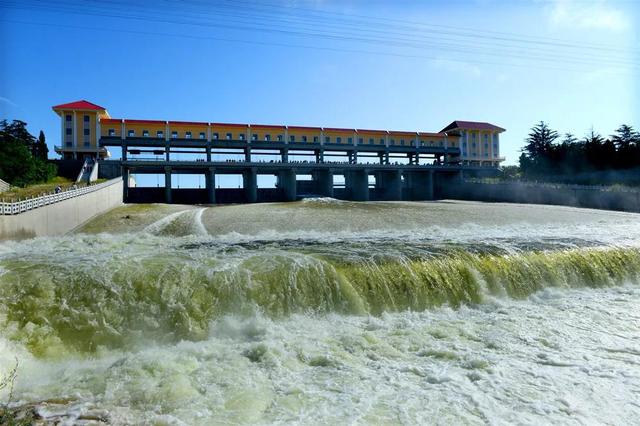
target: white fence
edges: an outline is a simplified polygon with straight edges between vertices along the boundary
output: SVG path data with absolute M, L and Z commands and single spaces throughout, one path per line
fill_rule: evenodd
M 117 178 L 109 181 L 94 185 L 73 189 L 66 190 L 56 194 L 50 194 L 25 200 L 14 202 L 0 202 L 0 215 L 13 215 L 21 213 L 51 204 L 60 202 L 68 199 L 86 194 L 91 192 L 96 191 L 119 182 L 122 178 Z

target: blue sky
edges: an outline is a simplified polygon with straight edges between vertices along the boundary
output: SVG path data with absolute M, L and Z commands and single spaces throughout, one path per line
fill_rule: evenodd
M 515 163 L 529 128 L 542 119 L 561 132 L 571 131 L 582 137 L 592 128 L 608 136 L 623 122 L 640 128 L 640 40 L 638 29 L 640 6 L 634 1 L 576 0 L 524 1 L 366 1 L 190 0 L 126 1 L 62 0 L 55 2 L 36 0 L 1 0 L 0 5 L 0 44 L 4 55 L 0 66 L 0 118 L 27 120 L 32 134 L 44 129 L 50 145 L 59 144 L 59 121 L 50 106 L 83 98 L 106 107 L 114 117 L 302 125 L 438 131 L 454 119 L 488 121 L 508 129 L 500 142 L 508 164 Z

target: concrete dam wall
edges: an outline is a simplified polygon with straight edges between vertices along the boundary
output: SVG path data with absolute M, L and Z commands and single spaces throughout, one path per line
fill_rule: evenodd
M 44 236 L 62 235 L 74 229 L 93 217 L 122 204 L 123 185 L 120 177 L 109 182 L 110 184 L 94 191 L 22 213 L 13 215 L 0 215 L 0 240 L 20 239 Z
M 440 198 L 446 198 L 464 200 L 490 202 L 504 202 L 532 204 L 546 204 L 634 212 L 640 212 L 640 191 L 613 190 L 604 188 L 584 186 L 515 183 L 493 183 L 459 182 L 441 187 Z

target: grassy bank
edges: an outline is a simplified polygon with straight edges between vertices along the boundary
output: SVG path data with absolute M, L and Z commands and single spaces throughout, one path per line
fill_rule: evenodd
M 54 193 L 57 186 L 60 186 L 64 191 L 70 188 L 75 184 L 74 180 L 59 176 L 58 176 L 45 183 L 30 185 L 22 188 L 18 187 L 13 187 L 9 190 L 0 194 L 0 200 L 7 202 L 23 200 L 28 198 L 32 198 L 48 194 Z M 98 179 L 94 184 L 106 181 L 106 179 Z M 78 187 L 86 186 L 86 183 L 78 183 Z

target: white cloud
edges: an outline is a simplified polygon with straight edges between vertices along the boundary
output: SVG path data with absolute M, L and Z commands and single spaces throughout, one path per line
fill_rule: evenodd
M 453 61 L 449 59 L 441 58 L 437 58 L 430 61 L 435 68 L 452 72 L 456 72 L 467 76 L 476 78 L 482 75 L 482 70 L 479 66 L 463 61 Z
M 571 0 L 553 0 L 552 4 L 549 9 L 549 20 L 551 24 L 557 27 L 564 27 L 586 29 L 601 29 L 617 31 L 625 31 L 631 26 L 628 18 L 622 10 L 616 8 L 605 0 L 593 0 L 592 2 Z
M 9 99 L 5 97 L 0 96 L 0 103 L 4 103 L 14 107 L 15 107 L 19 106 L 13 102 Z

